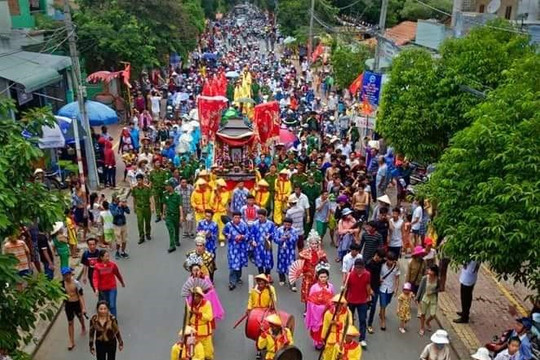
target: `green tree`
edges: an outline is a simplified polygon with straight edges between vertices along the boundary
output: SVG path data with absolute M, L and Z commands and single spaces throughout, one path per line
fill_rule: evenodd
M 88 73 L 100 70 L 110 70 L 122 67 L 121 61 L 126 61 L 131 63 L 135 73 L 139 71 L 146 65 L 157 65 L 159 61 L 156 52 L 154 37 L 149 28 L 141 23 L 135 16 L 128 13 L 117 5 L 109 5 L 106 9 L 98 8 L 84 8 L 74 13 L 74 21 L 77 27 L 78 48 L 83 58 Z
M 0 239 L 15 234 L 21 225 L 32 223 L 38 219 L 41 227 L 45 230 L 50 229 L 55 221 L 63 218 L 64 200 L 56 193 L 45 191 L 43 185 L 30 181 L 33 176 L 33 164 L 43 157 L 42 151 L 38 148 L 36 139 L 26 140 L 20 135 L 26 126 L 32 133 L 39 133 L 42 125 L 54 122 L 50 109 L 35 109 L 24 114 L 21 122 L 10 119 L 9 112 L 14 110 L 14 103 L 4 97 L 0 97 L 0 165 L 2 169 L 0 173 Z M 22 292 L 16 289 L 21 280 L 15 268 L 17 261 L 12 255 L 0 255 L 0 319 L 0 353 L 6 352 L 16 359 L 30 358 L 17 350 L 20 344 L 30 341 L 32 337 L 31 332 L 38 317 L 52 319 L 53 311 L 37 312 L 35 311 L 48 302 L 60 299 L 63 295 L 58 282 L 50 282 L 42 275 L 36 278 L 26 278 L 28 284 Z
M 336 82 L 339 87 L 343 89 L 349 87 L 357 76 L 365 70 L 365 62 L 371 55 L 369 48 L 362 46 L 356 47 L 354 49 L 348 46 L 337 46 L 332 52 L 331 61 Z
M 464 116 L 471 108 L 484 100 L 471 93 L 470 89 L 486 92 L 492 91 L 499 85 L 502 79 L 500 74 L 516 60 L 532 52 L 526 36 L 518 34 L 506 22 L 496 22 L 487 27 L 476 27 L 464 38 L 447 40 L 440 48 L 440 59 L 429 59 L 430 53 L 420 50 L 403 51 L 394 61 L 390 75 L 390 80 L 385 86 L 377 127 L 383 135 L 398 151 L 418 161 L 432 162 L 438 159 L 454 134 L 470 125 L 470 119 Z M 423 68 L 429 61 L 432 71 L 425 73 L 416 71 L 418 67 Z
M 437 62 L 428 51 L 420 49 L 411 49 L 403 52 L 393 60 L 392 68 L 390 74 L 390 81 L 385 85 L 380 108 L 378 115 L 377 130 L 398 152 L 404 154 L 417 161 L 429 161 L 438 156 L 446 146 L 447 140 L 446 130 L 441 128 L 445 123 L 441 116 L 434 111 L 433 101 L 437 101 L 439 82 L 437 71 Z
M 453 3 L 452 0 L 423 0 L 428 6 L 422 4 L 414 0 L 406 0 L 403 5 L 403 8 L 399 11 L 399 16 L 401 20 L 408 20 L 415 21 L 421 19 L 443 19 L 448 16 L 444 14 L 441 11 L 448 13 L 452 12 L 452 7 Z M 440 11 L 434 10 L 439 9 Z
M 305 33 L 310 21 L 310 2 L 302 0 L 280 0 L 278 4 L 278 10 L 277 17 L 281 32 L 287 36 L 301 36 Z M 315 16 L 322 21 L 326 25 L 331 27 L 334 22 L 334 16 L 338 13 L 328 0 L 317 0 L 315 7 Z M 321 26 L 315 21 L 316 32 L 320 32 Z
M 450 147 L 441 158 L 426 188 L 427 195 L 437 203 L 438 214 L 433 221 L 438 233 L 447 237 L 445 252 L 458 263 L 473 259 L 485 262 L 503 278 L 511 277 L 523 283 L 540 295 L 540 239 L 537 228 L 540 211 L 539 175 L 540 153 L 540 112 L 540 75 L 537 70 L 540 66 L 540 56 L 533 53 L 514 62 L 510 69 L 500 73 L 503 84 L 489 94 L 486 101 L 470 110 L 466 116 L 473 124 L 456 134 L 452 139 Z

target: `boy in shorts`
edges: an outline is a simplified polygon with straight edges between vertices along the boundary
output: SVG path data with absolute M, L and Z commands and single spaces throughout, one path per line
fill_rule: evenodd
M 68 350 L 72 351 L 75 346 L 74 337 L 74 317 L 77 316 L 81 324 L 82 334 L 86 332 L 85 322 L 82 315 L 86 316 L 85 303 L 83 295 L 83 290 L 81 284 L 73 278 L 72 269 L 68 267 L 65 267 L 61 269 L 62 278 L 63 276 L 62 286 L 68 298 L 64 302 L 65 311 L 68 322 L 68 329 L 69 343 Z

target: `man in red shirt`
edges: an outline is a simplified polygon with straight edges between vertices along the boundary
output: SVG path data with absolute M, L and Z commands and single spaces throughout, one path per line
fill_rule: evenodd
M 349 308 L 354 315 L 355 309 L 358 313 L 360 336 L 360 344 L 364 347 L 368 346 L 365 339 L 367 323 L 366 325 L 368 305 L 371 300 L 372 290 L 370 285 L 371 275 L 365 268 L 365 264 L 363 259 L 355 259 L 353 270 L 349 273 L 346 285 L 347 289 L 347 300 Z

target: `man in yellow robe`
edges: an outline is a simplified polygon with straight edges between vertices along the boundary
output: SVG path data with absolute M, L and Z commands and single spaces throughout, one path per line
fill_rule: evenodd
M 326 339 L 325 347 L 323 351 L 322 360 L 333 360 L 334 350 L 335 346 L 340 344 L 345 331 L 346 324 L 353 324 L 352 313 L 348 308 L 345 296 L 340 296 L 340 294 L 336 294 L 332 299 L 333 306 L 330 309 L 326 310 L 323 316 L 323 323 L 321 335 L 323 339 Z M 334 313 L 338 313 L 334 318 Z
M 357 328 L 353 325 L 349 325 L 348 329 L 346 333 L 345 341 L 341 344 L 334 344 L 334 351 L 332 360 L 361 360 L 362 356 L 362 348 L 358 342 L 358 338 L 360 334 Z
M 211 200 L 212 208 L 214 212 L 213 221 L 217 223 L 218 227 L 218 237 L 221 248 L 225 245 L 225 236 L 222 232 L 225 225 L 222 220 L 222 216 L 227 215 L 227 211 L 230 198 L 230 193 L 227 189 L 225 180 L 221 179 L 217 179 L 215 183 L 216 187 L 212 194 Z
M 185 337 L 184 335 L 184 331 L 180 330 L 178 334 L 179 340 L 171 348 L 171 353 L 170 360 L 205 360 L 204 348 L 200 341 L 197 341 L 196 334 L 195 330 L 190 326 L 186 326 L 185 331 Z
M 257 186 L 253 191 L 252 193 L 255 198 L 255 203 L 259 208 L 266 209 L 269 203 L 270 195 L 268 182 L 266 180 L 262 179 L 262 180 L 258 181 Z
M 205 218 L 205 209 L 212 209 L 211 202 L 211 198 L 212 192 L 207 183 L 204 179 L 201 178 L 196 181 L 194 190 L 191 196 L 191 205 L 194 210 L 196 223 L 197 223 Z
M 265 318 L 266 322 L 270 325 L 270 328 L 262 332 L 257 341 L 257 348 L 261 350 L 266 350 L 265 360 L 274 360 L 276 353 L 285 347 L 294 345 L 292 334 L 290 330 L 282 325 L 282 321 L 278 315 L 272 314 Z
M 191 301 L 188 305 L 189 315 L 189 325 L 194 328 L 197 335 L 197 339 L 203 345 L 205 360 L 213 360 L 214 356 L 213 341 L 212 337 L 213 331 L 213 321 L 214 319 L 211 304 L 208 300 L 204 299 L 204 291 L 199 287 L 195 287 L 192 291 L 192 297 Z
M 269 282 L 267 275 L 263 274 L 258 274 L 255 278 L 257 284 L 254 288 L 250 290 L 247 308 L 247 311 L 257 308 L 274 309 L 277 298 L 276 294 L 275 289 Z
M 288 171 L 284 169 L 279 172 L 279 176 L 276 180 L 274 190 L 275 190 L 274 209 L 274 223 L 278 226 L 282 224 L 284 210 L 287 208 L 287 204 L 289 196 L 292 190 L 291 183 L 288 179 Z

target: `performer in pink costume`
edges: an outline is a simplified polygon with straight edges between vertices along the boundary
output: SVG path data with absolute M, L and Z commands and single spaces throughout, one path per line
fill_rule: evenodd
M 323 316 L 329 305 L 334 294 L 334 286 L 328 282 L 330 265 L 327 263 L 319 263 L 316 267 L 316 271 L 317 281 L 311 286 L 307 300 L 307 309 L 305 319 L 305 323 L 306 327 L 309 331 L 315 347 L 319 350 L 323 348 L 324 344 L 324 340 L 321 333 L 323 322 Z

